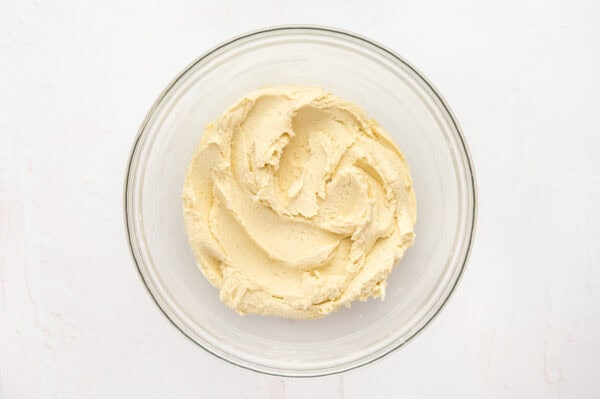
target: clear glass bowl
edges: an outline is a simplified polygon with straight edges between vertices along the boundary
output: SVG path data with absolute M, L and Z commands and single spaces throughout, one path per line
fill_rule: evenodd
M 236 365 L 264 373 L 288 376 L 318 376 L 345 371 L 371 362 L 402 346 L 427 326 L 448 300 L 464 270 L 473 239 L 476 211 L 476 193 L 473 169 L 465 141 L 457 122 L 445 102 L 423 75 L 393 51 L 355 34 L 325 27 L 290 26 L 270 28 L 237 37 L 203 55 L 183 71 L 165 90 L 151 108 L 134 143 L 125 183 L 125 218 L 131 250 L 140 274 L 151 295 L 169 320 L 190 339 L 209 352 Z M 203 128 L 244 95 L 263 86 L 288 84 L 319 86 L 360 105 L 386 129 L 404 153 L 411 168 L 418 206 L 415 243 L 389 277 L 386 301 L 371 299 L 318 320 L 295 320 L 251 315 L 241 316 L 220 303 L 218 292 L 203 276 L 189 247 L 183 220 L 181 196 L 186 168 L 203 132 Z

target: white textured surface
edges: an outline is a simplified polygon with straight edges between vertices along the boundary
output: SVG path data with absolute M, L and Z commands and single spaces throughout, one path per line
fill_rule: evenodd
M 174 1 L 103 2 L 3 0 L 0 10 L 0 398 L 54 398 L 161 397 L 328 398 L 395 397 L 574 397 L 595 397 L 600 389 L 600 167 L 598 122 L 600 82 L 600 5 L 597 1 L 457 2 L 446 6 L 427 1 L 315 2 Z M 479 186 L 480 209 L 476 245 L 466 274 L 450 304 L 427 330 L 408 346 L 373 365 L 339 376 L 298 381 L 258 375 L 224 363 L 196 347 L 167 322 L 143 288 L 128 253 L 122 218 L 122 182 L 131 143 L 148 108 L 169 80 L 200 53 L 234 35 L 263 26 L 288 23 L 328 24 L 362 33 L 398 51 L 423 71 L 446 97 L 462 124 L 474 158 Z

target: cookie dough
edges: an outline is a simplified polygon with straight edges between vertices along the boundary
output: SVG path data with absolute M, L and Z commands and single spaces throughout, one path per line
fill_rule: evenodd
M 322 317 L 354 301 L 385 296 L 386 279 L 396 263 L 413 243 L 416 217 L 416 200 L 407 164 L 402 154 L 384 130 L 359 107 L 320 88 L 310 87 L 280 86 L 265 88 L 248 94 L 207 127 L 189 165 L 184 184 L 183 199 L 184 218 L 190 243 L 202 271 L 211 284 L 218 288 L 223 302 L 241 314 L 250 313 L 305 319 Z

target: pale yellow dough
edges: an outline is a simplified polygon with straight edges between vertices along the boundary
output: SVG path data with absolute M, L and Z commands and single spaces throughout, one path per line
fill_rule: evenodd
M 365 300 L 369 297 L 384 297 L 387 277 L 397 262 L 413 243 L 416 217 L 416 201 L 407 164 L 400 151 L 377 122 L 368 118 L 363 109 L 320 88 L 286 86 L 265 88 L 247 95 L 207 127 L 187 171 L 183 194 L 184 216 L 190 243 L 202 271 L 211 284 L 218 288 L 223 302 L 241 314 L 250 313 L 305 319 L 322 317 L 355 300 Z

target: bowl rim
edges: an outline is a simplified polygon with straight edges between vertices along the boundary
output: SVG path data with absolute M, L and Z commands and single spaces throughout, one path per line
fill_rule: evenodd
M 339 374 L 371 364 L 396 351 L 417 337 L 435 319 L 450 300 L 463 276 L 472 251 L 477 223 L 478 205 L 477 185 L 473 161 L 461 127 L 445 99 L 430 81 L 414 66 L 404 58 L 389 48 L 365 36 L 346 30 L 330 26 L 301 24 L 290 24 L 266 27 L 250 31 L 233 37 L 208 50 L 188 64 L 161 92 L 146 114 L 135 136 L 128 159 L 124 181 L 123 199 L 124 225 L 130 253 L 138 275 L 154 303 L 172 325 L 192 342 L 210 354 L 235 366 L 263 374 L 281 377 L 304 378 L 318 377 Z M 424 323 L 404 340 L 381 352 L 370 358 L 366 357 L 331 368 L 317 369 L 308 371 L 292 369 L 273 369 L 268 366 L 255 365 L 250 361 L 237 361 L 223 356 L 195 339 L 182 329 L 163 307 L 151 289 L 142 270 L 143 259 L 138 259 L 134 247 L 136 238 L 130 218 L 129 209 L 133 200 L 129 198 L 133 178 L 132 169 L 140 149 L 140 144 L 150 120 L 158 107 L 171 90 L 192 68 L 217 52 L 245 39 L 269 33 L 286 31 L 290 33 L 303 31 L 308 32 L 320 32 L 358 41 L 361 44 L 373 47 L 392 57 L 395 61 L 405 65 L 412 72 L 429 88 L 447 114 L 457 134 L 457 143 L 464 156 L 463 161 L 466 167 L 467 179 L 473 189 L 469 194 L 472 205 L 471 213 L 472 219 L 471 224 L 466 226 L 469 231 L 464 249 L 464 256 L 455 281 L 450 286 L 445 297 L 441 297 L 437 307 Z

